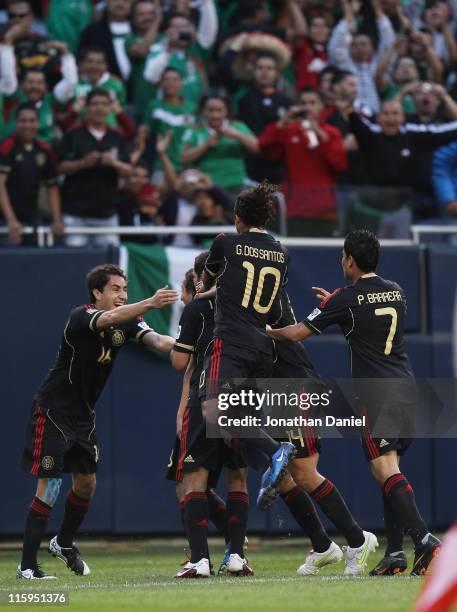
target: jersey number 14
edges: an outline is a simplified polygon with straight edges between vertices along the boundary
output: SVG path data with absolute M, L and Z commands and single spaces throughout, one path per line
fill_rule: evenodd
M 265 314 L 269 312 L 271 308 L 279 288 L 281 280 L 281 274 L 278 269 L 270 266 L 265 266 L 260 269 L 255 296 L 252 305 L 255 310 L 261 314 Z M 243 261 L 242 265 L 247 271 L 246 283 L 242 303 L 243 308 L 248 308 L 250 302 L 253 289 L 255 273 L 255 267 L 250 261 Z M 263 305 L 260 303 L 263 291 L 265 279 L 268 275 L 273 276 L 275 282 L 273 290 L 267 305 Z

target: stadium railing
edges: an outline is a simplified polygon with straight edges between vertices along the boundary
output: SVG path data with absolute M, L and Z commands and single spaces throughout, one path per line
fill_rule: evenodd
M 65 228 L 64 235 L 115 235 L 130 236 L 147 235 L 156 236 L 179 235 L 216 235 L 220 233 L 234 233 L 234 225 L 222 225 L 220 226 L 136 226 L 98 227 L 77 227 Z M 343 246 L 344 238 L 301 238 L 278 235 L 278 237 L 285 246 Z M 28 235 L 36 233 L 38 247 L 52 247 L 54 243 L 54 235 L 50 226 L 39 226 L 35 228 L 28 226 L 23 226 L 23 234 Z M 409 246 L 416 243 L 411 239 L 386 239 L 381 241 L 384 245 L 397 246 Z M 0 227 L 0 235 L 7 235 L 8 231 L 6 227 Z M 457 235 L 457 227 L 453 230 Z

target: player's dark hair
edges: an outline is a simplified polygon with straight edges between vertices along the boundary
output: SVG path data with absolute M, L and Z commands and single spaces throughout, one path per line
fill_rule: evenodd
M 193 297 L 196 293 L 195 282 L 194 284 L 193 268 L 191 268 L 185 273 L 184 282 L 184 287 L 187 292 Z
M 93 291 L 96 289 L 103 293 L 104 287 L 108 284 L 110 276 L 120 276 L 126 280 L 126 276 L 123 270 L 119 266 L 112 264 L 103 264 L 93 268 L 87 273 L 86 280 L 86 285 L 88 289 L 91 303 L 95 303 L 95 298 Z
M 108 101 L 111 101 L 111 97 L 109 92 L 105 89 L 99 88 L 93 88 L 88 94 L 86 100 L 86 106 L 88 106 L 94 97 L 104 97 L 108 99 Z
M 16 113 L 16 119 L 18 119 L 21 112 L 26 111 L 30 111 L 34 112 L 38 119 L 39 115 L 39 114 L 38 110 L 35 105 L 31 102 L 25 102 L 20 104 L 17 108 Z
M 347 256 L 352 256 L 359 269 L 363 272 L 367 273 L 376 271 L 378 265 L 380 244 L 377 238 L 373 232 L 366 230 L 353 230 L 346 236 L 344 244 L 344 251 Z
M 209 254 L 209 251 L 205 251 L 196 256 L 196 257 L 194 261 L 194 271 L 198 278 L 202 276 L 205 266 L 205 264 Z
M 248 226 L 253 227 L 266 227 L 268 223 L 275 217 L 276 210 L 275 209 L 276 197 L 274 193 L 278 191 L 278 187 L 265 180 L 255 187 L 244 189 L 237 198 L 234 209 L 235 214 Z

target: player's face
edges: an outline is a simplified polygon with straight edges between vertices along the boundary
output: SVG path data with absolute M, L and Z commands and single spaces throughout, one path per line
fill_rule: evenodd
M 187 290 L 185 285 L 185 281 L 183 281 L 181 285 L 181 294 L 180 298 L 182 302 L 186 305 L 192 301 L 192 296 Z
M 102 292 L 95 290 L 94 294 L 96 298 L 96 306 L 103 310 L 111 310 L 127 303 L 127 284 L 125 279 L 120 276 L 110 276 L 108 282 L 105 286 Z
M 16 121 L 16 132 L 19 138 L 20 139 L 27 142 L 32 141 L 36 136 L 39 126 L 38 118 L 36 112 L 32 110 L 24 109 L 20 113 Z

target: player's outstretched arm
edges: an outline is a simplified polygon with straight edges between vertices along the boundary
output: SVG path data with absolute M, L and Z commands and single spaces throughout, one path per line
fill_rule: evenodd
M 311 288 L 317 298 L 322 300 L 330 296 L 331 294 L 330 292 L 322 288 L 318 287 L 313 287 Z
M 268 335 L 274 339 L 279 341 L 288 340 L 296 342 L 303 340 L 312 335 L 312 331 L 306 326 L 302 322 L 291 325 L 277 329 L 273 329 L 267 325 L 267 331 Z
M 188 367 L 191 357 L 191 353 L 185 352 L 179 352 L 175 350 L 171 354 L 171 362 L 174 369 L 178 371 L 182 371 Z
M 168 353 L 174 348 L 175 340 L 172 336 L 162 335 L 154 331 L 151 331 L 144 335 L 142 339 L 142 343 L 148 347 L 153 348 L 162 352 Z
M 118 307 L 112 310 L 103 312 L 96 322 L 96 328 L 102 329 L 121 324 L 131 320 L 139 316 L 152 309 L 159 309 L 174 304 L 178 298 L 178 293 L 174 290 L 168 289 L 168 285 L 156 291 L 153 296 L 139 302 Z

